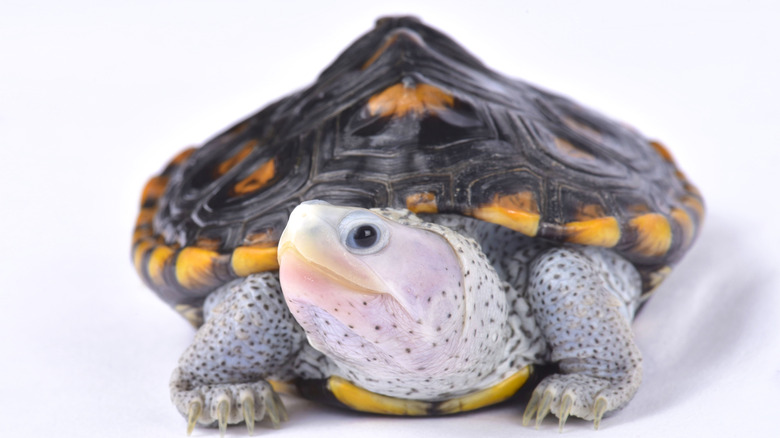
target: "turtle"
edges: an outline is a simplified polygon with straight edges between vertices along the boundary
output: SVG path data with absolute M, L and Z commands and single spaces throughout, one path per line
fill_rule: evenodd
M 226 429 L 227 425 L 244 422 L 250 433 L 266 417 L 274 427 L 287 417 L 279 392 L 295 392 L 308 399 L 363 412 L 409 416 L 442 415 L 471 411 L 512 399 L 517 393 L 528 397 L 521 423 L 539 425 L 550 412 L 559 418 L 560 429 L 571 415 L 592 421 L 597 429 L 603 417 L 627 405 L 640 386 L 643 358 L 632 337 L 631 322 L 642 305 L 694 242 L 704 218 L 704 200 L 661 143 L 570 99 L 492 70 L 449 37 L 412 16 L 379 18 L 374 28 L 357 39 L 308 87 L 280 99 L 198 147 L 183 151 L 146 184 L 132 241 L 132 260 L 143 282 L 198 329 L 193 342 L 183 353 L 169 383 L 173 404 L 186 419 L 188 434 L 198 424 Z

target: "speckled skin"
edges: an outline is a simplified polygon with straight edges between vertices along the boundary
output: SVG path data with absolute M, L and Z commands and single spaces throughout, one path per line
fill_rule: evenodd
M 229 400 L 228 422 L 235 423 L 242 421 L 242 402 L 249 391 L 254 401 L 255 414 L 258 419 L 263 418 L 267 409 L 275 409 L 273 391 L 265 379 L 287 380 L 294 377 L 294 364 L 305 344 L 305 338 L 301 329 L 287 309 L 282 296 L 277 274 L 269 272 L 248 277 L 244 280 L 231 283 L 212 294 L 204 307 L 205 323 L 197 332 L 194 342 L 182 355 L 170 383 L 172 400 L 177 408 L 186 415 L 191 403 L 198 400 L 204 407 L 198 422 L 211 425 L 217 418 L 217 405 L 222 400 Z
M 513 287 L 500 278 L 476 241 L 439 224 L 423 221 L 408 211 L 376 210 L 400 226 L 392 232 L 392 240 L 372 264 L 360 265 L 361 255 L 342 263 L 374 271 L 385 278 L 396 276 L 391 283 L 395 291 L 381 294 L 356 293 L 349 289 L 332 289 L 321 280 L 308 278 L 312 268 L 286 273 L 287 259 L 281 255 L 283 290 L 292 313 L 304 329 L 311 345 L 328 356 L 336 365 L 335 373 L 361 387 L 380 394 L 414 400 L 445 400 L 496 385 L 528 364 L 540 361 L 545 348 L 541 333 L 532 321 L 521 316 L 529 313 L 528 304 Z M 328 230 L 316 226 L 311 230 L 316 239 L 324 241 L 327 253 L 345 252 L 327 239 Z M 316 215 L 321 208 L 343 211 L 356 210 L 315 205 L 309 215 Z M 293 213 L 289 227 L 306 226 L 297 223 L 299 214 Z M 425 252 L 438 244 L 444 247 L 445 252 Z M 311 287 L 327 289 L 311 291 Z
M 241 422 L 242 391 L 254 391 L 256 416 L 260 420 L 266 410 L 277 411 L 272 390 L 263 379 L 287 380 L 338 375 L 372 391 L 391 396 L 423 400 L 441 400 L 489 387 L 528 364 L 557 362 L 561 373 L 546 377 L 534 391 L 537 399 L 548 393 L 550 411 L 560 416 L 565 393 L 572 397 L 571 415 L 593 420 L 595 400 L 603 397 L 609 411 L 622 407 L 631 399 L 641 381 L 641 357 L 634 343 L 630 325 L 642 289 L 639 274 L 631 264 L 609 250 L 574 246 L 563 246 L 521 236 L 506 228 L 461 216 L 447 215 L 421 215 L 421 219 L 405 210 L 381 210 L 382 215 L 405 226 L 426 230 L 449 241 L 462 266 L 462 294 L 448 293 L 442 299 L 473 310 L 442 338 L 459 343 L 462 349 L 447 349 L 434 361 L 404 377 L 394 371 L 393 354 L 386 355 L 384 360 L 360 360 L 378 352 L 377 338 L 344 340 L 354 333 L 329 327 L 324 335 L 319 328 L 336 323 L 327 316 L 333 309 L 295 313 L 298 308 L 283 297 L 276 273 L 257 274 L 219 289 L 206 302 L 206 322 L 182 357 L 171 382 L 172 400 L 185 416 L 193 399 L 204 403 L 199 423 L 214 424 L 219 400 L 230 401 L 229 423 Z M 413 332 L 409 335 L 407 355 L 424 346 Z M 458 373 L 447 373 L 454 366 Z M 429 351 L 439 346 L 427 345 Z

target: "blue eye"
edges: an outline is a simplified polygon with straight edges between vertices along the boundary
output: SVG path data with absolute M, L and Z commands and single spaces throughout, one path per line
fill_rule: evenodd
M 346 243 L 351 247 L 357 249 L 367 249 L 376 244 L 380 237 L 380 232 L 374 225 L 364 224 L 353 228 L 348 235 Z

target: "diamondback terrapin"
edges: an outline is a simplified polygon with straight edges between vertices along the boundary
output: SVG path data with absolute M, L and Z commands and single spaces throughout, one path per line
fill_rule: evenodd
M 540 378 L 526 407 L 522 423 L 539 422 L 552 411 L 562 427 L 569 414 L 599 423 L 604 414 L 627 405 L 641 382 L 641 358 L 629 326 L 638 307 L 692 244 L 704 215 L 702 197 L 681 173 L 667 150 L 632 129 L 562 97 L 492 71 L 448 37 L 410 17 L 380 18 L 374 29 L 357 40 L 306 89 L 279 100 L 196 149 L 184 151 L 146 185 L 133 240 L 133 263 L 146 284 L 198 328 L 194 342 L 183 354 L 169 385 L 173 402 L 191 427 L 245 422 L 250 431 L 265 416 L 275 425 L 287 415 L 276 391 L 293 388 L 306 397 L 362 411 L 401 415 L 436 415 L 472 410 L 506 400 L 548 364 L 553 370 Z

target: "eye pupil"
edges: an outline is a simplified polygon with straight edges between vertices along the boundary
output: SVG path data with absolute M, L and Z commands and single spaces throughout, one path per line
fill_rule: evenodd
M 378 238 L 378 231 L 373 226 L 367 225 L 362 225 L 354 229 L 352 239 L 356 247 L 361 248 L 368 248 L 375 244 Z

